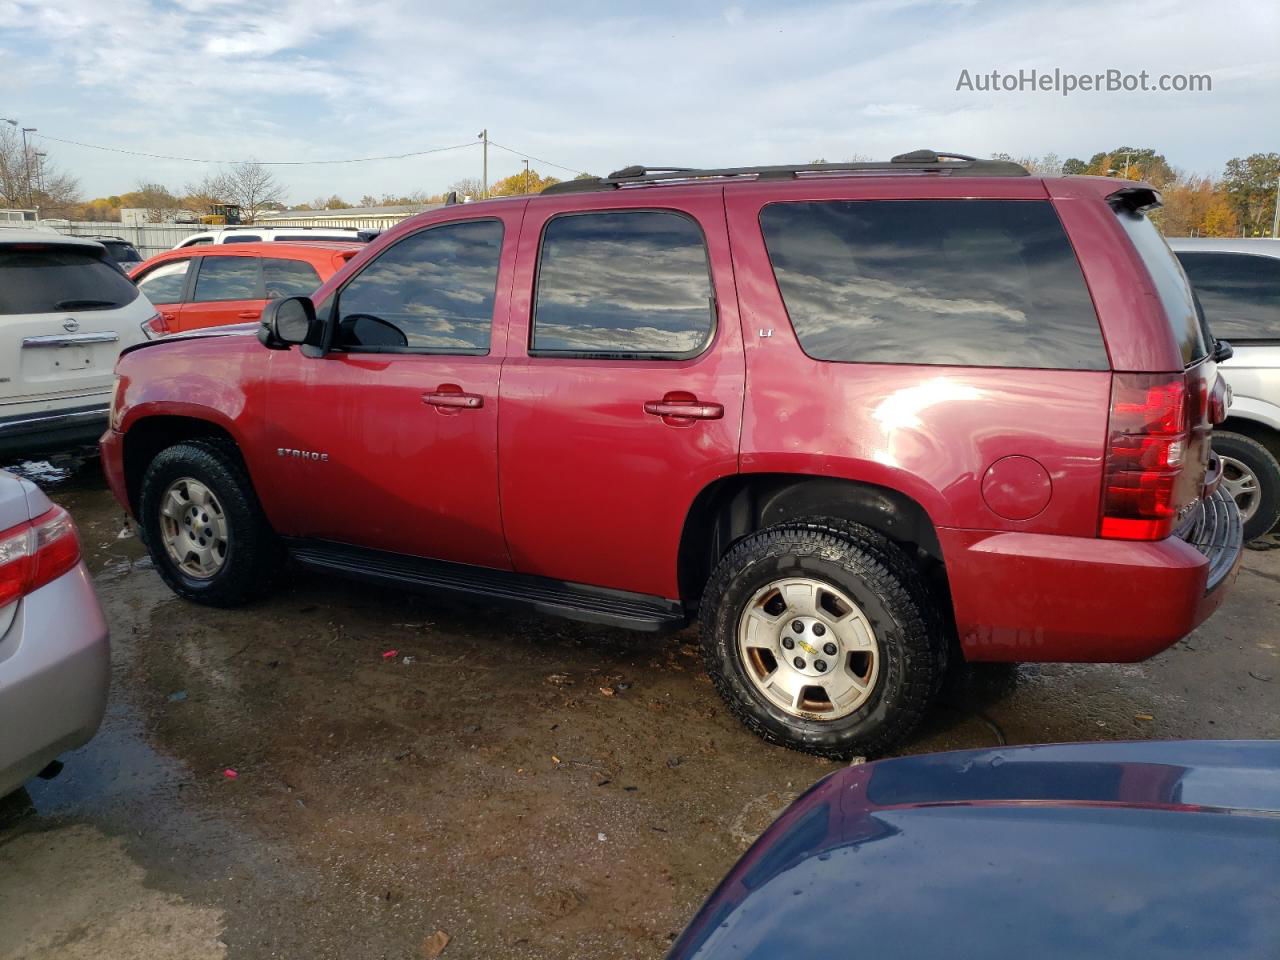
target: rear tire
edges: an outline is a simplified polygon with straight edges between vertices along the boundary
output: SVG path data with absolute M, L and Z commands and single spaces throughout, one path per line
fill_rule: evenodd
M 1280 518 L 1280 464 L 1266 447 L 1248 436 L 1228 431 L 1217 431 L 1213 434 L 1212 447 L 1223 460 L 1224 474 L 1221 487 L 1235 499 L 1242 516 L 1246 541 L 1259 538 L 1273 529 Z
M 223 607 L 239 606 L 265 594 L 280 566 L 282 553 L 278 540 L 268 524 L 235 445 L 225 441 L 204 439 L 187 441 L 165 449 L 152 460 L 143 477 L 138 511 L 148 550 L 162 578 L 179 596 L 207 605 Z
M 711 575 L 701 606 L 701 643 L 708 673 L 730 709 L 749 729 L 767 741 L 800 751 L 833 758 L 881 755 L 903 741 L 919 723 L 938 687 L 945 656 L 945 639 L 931 637 L 932 603 L 910 559 L 893 543 L 861 526 L 831 519 L 794 521 L 762 530 L 741 540 L 724 556 Z

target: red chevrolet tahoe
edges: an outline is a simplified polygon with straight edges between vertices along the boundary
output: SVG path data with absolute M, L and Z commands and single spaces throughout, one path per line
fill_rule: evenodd
M 1192 630 L 1219 605 L 1240 561 L 1242 528 L 1208 441 L 1229 400 L 1215 365 L 1231 348 L 1212 339 L 1178 263 L 1143 212 L 1160 201 L 1150 186 L 1111 179 L 1034 177 L 1015 164 L 916 151 L 886 163 L 698 170 L 630 168 L 520 197 L 449 206 L 414 217 L 374 240 L 313 295 L 272 301 L 254 335 L 182 336 L 131 348 L 121 358 L 103 459 L 114 494 L 139 522 L 159 572 L 177 593 L 199 603 L 237 605 L 267 590 L 281 561 L 386 582 L 527 603 L 540 611 L 646 630 L 700 619 L 706 666 L 721 694 L 746 725 L 769 741 L 832 757 L 884 752 L 909 733 L 936 694 L 947 661 L 1136 661 L 1156 654 Z

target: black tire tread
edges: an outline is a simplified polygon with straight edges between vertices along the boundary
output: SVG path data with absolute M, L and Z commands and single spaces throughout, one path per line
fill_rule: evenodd
M 1261 486 L 1259 508 L 1245 526 L 1245 540 L 1253 540 L 1263 536 L 1272 530 L 1280 519 L 1280 463 L 1266 446 L 1249 436 L 1231 431 L 1216 430 L 1213 435 L 1213 445 L 1216 450 L 1243 461 L 1250 461 Z
M 739 721 L 763 740 L 799 751 L 839 760 L 853 755 L 882 756 L 912 733 L 928 709 L 941 678 L 941 655 L 929 628 L 930 596 L 913 564 L 898 547 L 878 533 L 851 522 L 825 518 L 808 518 L 763 529 L 736 542 L 718 563 L 708 583 L 701 606 L 701 632 L 704 663 L 716 689 Z M 904 646 L 903 683 L 897 702 L 887 706 L 885 721 L 869 734 L 852 738 L 811 733 L 798 738 L 780 735 L 760 719 L 738 693 L 721 665 L 719 630 L 724 614 L 721 602 L 731 583 L 754 565 L 790 554 L 816 556 L 865 581 L 890 607 Z
M 172 590 L 186 599 L 206 605 L 220 607 L 240 606 L 264 595 L 270 588 L 282 564 L 283 550 L 262 509 L 238 448 L 232 440 L 211 437 L 183 441 L 161 451 L 149 464 L 143 479 L 138 515 L 146 534 L 145 540 L 158 572 Z M 238 545 L 233 542 L 234 554 L 224 572 L 206 585 L 194 587 L 172 567 L 153 528 L 155 508 L 155 476 L 178 463 L 200 479 L 213 478 L 223 488 L 217 492 L 227 514 L 239 513 L 246 519 L 245 529 L 237 531 Z

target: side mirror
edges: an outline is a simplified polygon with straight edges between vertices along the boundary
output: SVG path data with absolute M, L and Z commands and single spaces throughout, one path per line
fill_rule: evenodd
M 321 330 L 313 303 L 309 297 L 299 296 L 273 300 L 264 307 L 258 337 L 261 343 L 270 349 L 287 349 L 295 345 L 318 346 L 321 338 Z
M 1231 359 L 1234 355 L 1234 351 L 1232 346 L 1228 341 L 1215 339 L 1214 344 L 1214 353 L 1213 358 L 1215 362 L 1222 362 Z

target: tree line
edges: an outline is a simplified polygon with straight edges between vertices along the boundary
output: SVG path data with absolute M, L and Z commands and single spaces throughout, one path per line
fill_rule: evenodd
M 1280 152 L 1258 153 L 1229 160 L 1219 176 L 1195 174 L 1176 168 L 1154 148 L 1125 147 L 1095 153 L 1087 160 L 1073 157 L 1062 160 L 1055 154 L 1014 158 L 1006 154 L 993 154 L 994 159 L 1013 159 L 1040 175 L 1088 174 L 1149 182 L 1162 192 L 1163 206 L 1152 215 L 1167 236 L 1270 236 L 1276 206 L 1277 182 L 1280 177 Z M 152 222 L 171 220 L 183 210 L 200 217 L 211 212 L 215 204 L 237 204 L 247 223 L 267 210 L 283 210 L 289 190 L 266 166 L 252 162 L 233 165 L 174 190 L 159 183 L 142 183 L 130 192 L 84 201 L 76 178 L 58 168 L 47 156 L 29 144 L 26 154 L 15 130 L 0 124 L 0 207 L 38 207 L 42 217 L 118 222 L 121 208 L 141 208 Z M 443 202 L 447 194 L 476 198 L 487 194 L 479 178 L 463 178 L 440 192 L 416 191 L 403 195 L 366 193 L 352 203 L 335 193 L 292 208 L 303 210 L 334 210 L 377 206 L 424 207 Z M 561 180 L 529 168 L 488 185 L 487 196 L 508 196 L 535 193 Z
M 1054 154 L 1016 158 L 996 153 L 994 159 L 1016 160 L 1033 173 L 1050 176 L 1079 174 L 1105 176 L 1148 182 L 1160 191 L 1163 205 L 1151 216 L 1167 236 L 1271 236 L 1280 172 L 1280 152 L 1258 153 L 1229 160 L 1218 177 L 1187 172 L 1172 166 L 1165 156 L 1154 149 L 1125 147 L 1093 154 L 1087 161 L 1079 158 L 1060 159 Z

